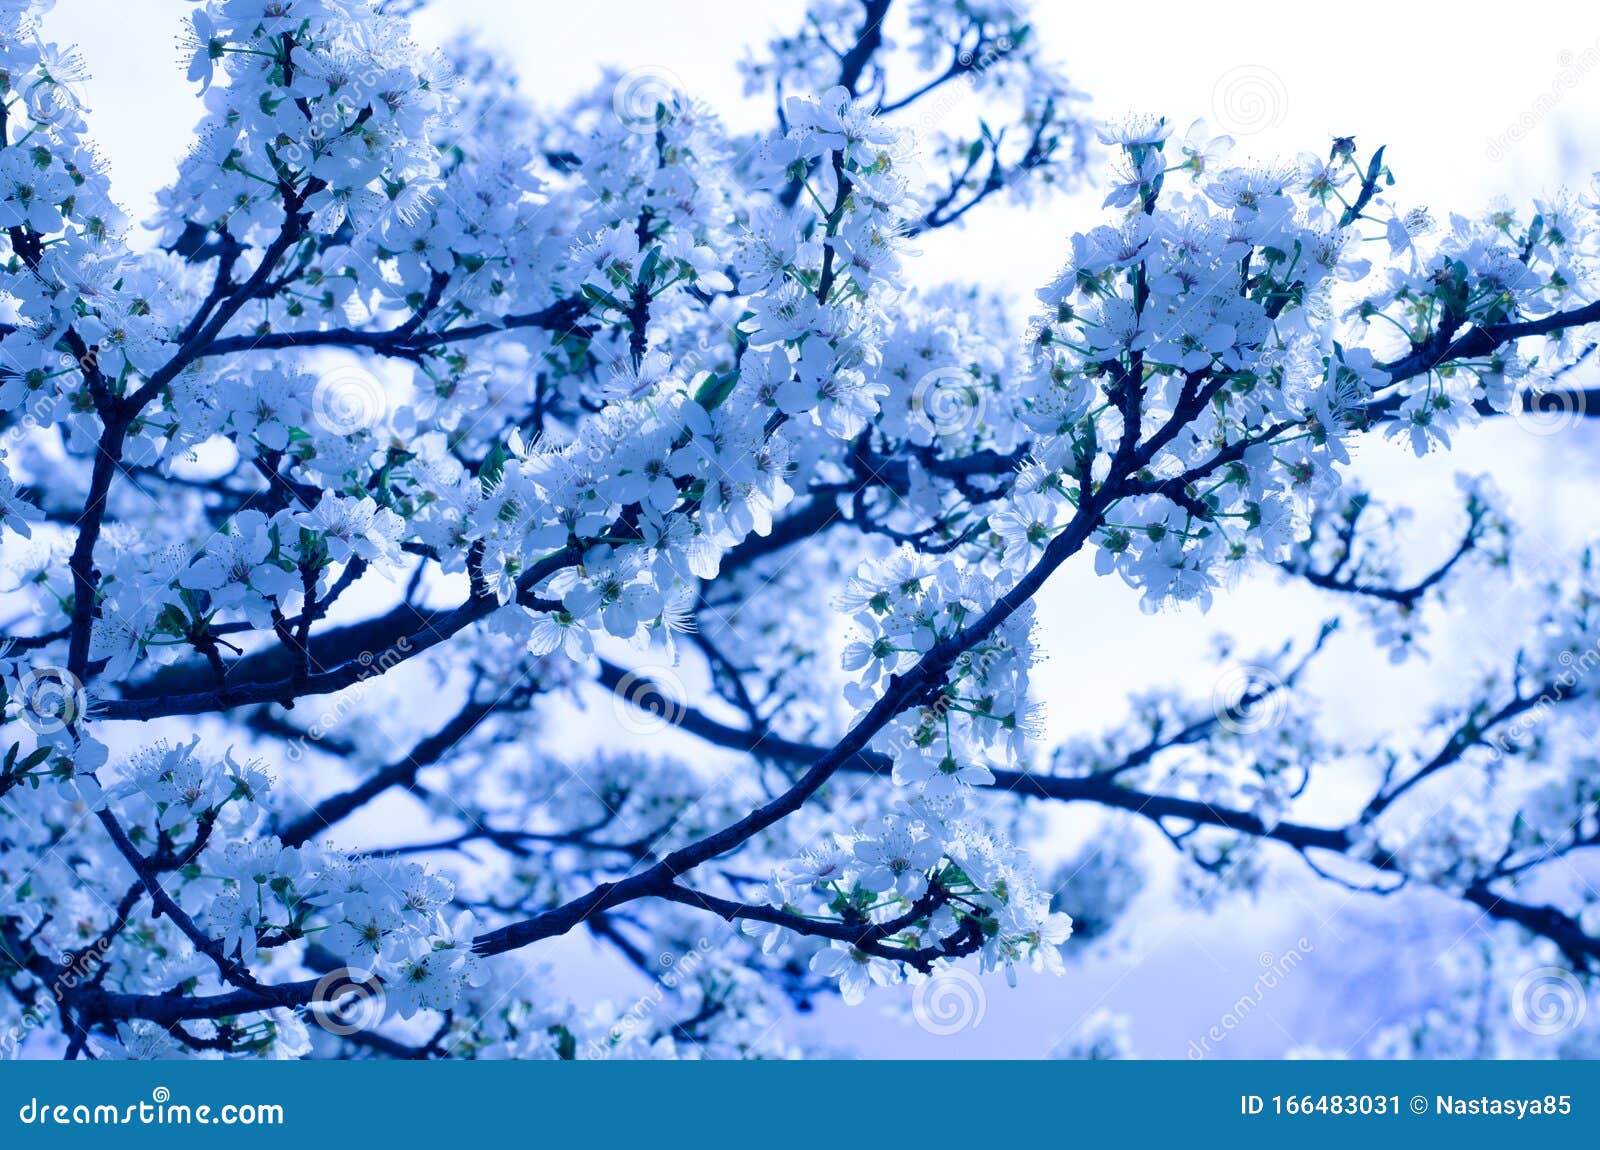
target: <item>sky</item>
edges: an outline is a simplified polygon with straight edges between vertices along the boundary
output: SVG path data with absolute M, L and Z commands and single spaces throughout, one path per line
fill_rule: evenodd
M 1332 8 L 1260 3 L 1200 4 L 1153 0 L 1136 6 L 1044 3 L 1035 15 L 1041 40 L 1102 117 L 1157 111 L 1182 126 L 1199 116 L 1235 136 L 1241 152 L 1267 160 L 1326 150 L 1331 136 L 1353 134 L 1364 149 L 1386 144 L 1401 203 L 1427 205 L 1438 218 L 1588 185 L 1600 161 L 1600 10 L 1590 3 L 1459 4 L 1423 7 L 1352 0 Z M 989 989 L 983 1023 L 954 1036 L 932 1038 L 904 1020 L 905 1000 L 874 998 L 855 1010 L 831 1003 L 798 1025 L 825 1041 L 863 1054 L 923 1057 L 1037 1057 L 1098 1007 L 1131 1013 L 1140 1053 L 1178 1058 L 1260 974 L 1263 959 L 1309 941 L 1309 957 L 1217 1054 L 1272 1057 L 1305 1040 L 1354 1046 L 1398 1004 L 1427 991 L 1427 965 L 1388 967 L 1370 949 L 1375 934 L 1396 935 L 1398 923 L 1458 938 L 1473 931 L 1475 917 L 1441 895 L 1380 902 L 1308 880 L 1293 857 L 1271 855 L 1277 881 L 1259 898 L 1210 915 L 1170 909 L 1170 886 L 1159 880 L 1138 906 L 1125 944 L 1070 968 L 1066 978 Z M 437 0 L 415 20 L 425 43 L 475 28 L 515 59 L 522 89 L 551 107 L 594 83 L 602 66 L 665 68 L 741 130 L 769 123 L 770 108 L 744 97 L 735 63 L 745 48 L 794 23 L 796 2 L 508 4 L 501 0 Z M 1233 633 L 1244 651 L 1309 639 L 1331 606 L 1307 591 L 1264 577 L 1235 586 L 1212 610 L 1141 615 L 1130 591 L 1079 568 L 1061 572 L 1040 600 L 1040 641 L 1052 659 L 1038 674 L 1051 736 L 1100 729 L 1118 719 L 1129 691 L 1174 682 L 1209 691 L 1208 651 L 1216 633 Z M 80 88 L 120 201 L 141 219 L 185 147 L 199 110 L 173 45 L 191 6 L 181 0 L 59 0 L 47 23 L 53 37 L 79 43 L 92 75 Z M 1365 444 L 1355 466 L 1368 481 L 1417 508 L 1417 564 L 1446 552 L 1458 523 L 1454 472 L 1491 469 L 1519 516 L 1534 560 L 1554 562 L 1593 527 L 1595 431 L 1586 425 L 1555 436 L 1532 436 L 1506 421 L 1466 437 L 1451 458 L 1417 461 L 1382 443 Z M 1391 668 L 1358 636 L 1338 640 L 1308 680 L 1333 728 L 1357 740 L 1405 726 L 1497 652 L 1530 603 L 1500 590 L 1439 621 L 1432 660 Z M 1004 205 L 975 214 L 967 227 L 919 239 L 918 282 L 973 281 L 1023 300 L 1060 267 L 1070 233 L 1101 221 L 1100 191 L 1093 187 L 1028 210 Z M 616 973 L 579 943 L 568 943 L 554 958 L 562 974 L 601 991 Z M 1051 844 L 1070 855 L 1098 823 L 1088 811 L 1061 818 Z M 975 110 L 959 102 L 940 109 L 957 126 Z M 1345 796 L 1337 784 L 1318 800 L 1336 804 Z

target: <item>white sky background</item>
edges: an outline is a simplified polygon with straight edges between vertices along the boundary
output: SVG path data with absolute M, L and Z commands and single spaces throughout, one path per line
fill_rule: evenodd
M 1044 3 L 1035 16 L 1042 40 L 1103 117 L 1132 110 L 1164 113 L 1182 128 L 1199 115 L 1235 129 L 1241 151 L 1267 160 L 1327 149 L 1331 136 L 1354 134 L 1364 151 L 1386 143 L 1399 203 L 1428 205 L 1439 216 L 1586 184 L 1600 162 L 1600 10 L 1588 3 L 1410 5 L 1358 2 L 1313 10 L 1275 3 L 1200 4 L 1155 0 L 1133 6 Z M 1072 967 L 1064 980 L 1027 979 L 1017 992 L 991 981 L 982 1026 L 942 1039 L 885 1016 L 881 996 L 852 1011 L 831 1002 L 807 1026 L 831 1042 L 868 1055 L 1037 1058 L 1097 1005 L 1131 1013 L 1141 1055 L 1177 1057 L 1257 979 L 1260 954 L 1282 954 L 1304 935 L 1315 951 L 1218 1051 L 1223 1056 L 1275 1056 L 1300 1041 L 1349 1046 L 1430 980 L 1426 964 L 1442 944 L 1404 949 L 1396 924 L 1451 940 L 1471 930 L 1475 918 L 1442 895 L 1380 902 L 1307 881 L 1293 856 L 1269 852 L 1276 879 L 1258 902 L 1234 901 L 1212 916 L 1173 911 L 1164 883 L 1140 905 L 1146 916 L 1123 948 Z M 593 84 L 602 65 L 666 67 L 741 130 L 771 122 L 766 101 L 745 101 L 734 65 L 744 48 L 791 24 L 800 4 L 740 2 L 563 4 L 438 0 L 415 21 L 424 42 L 474 27 L 517 60 L 523 90 L 548 107 Z M 1121 714 L 1129 690 L 1180 682 L 1204 698 L 1213 683 L 1206 657 L 1212 635 L 1231 632 L 1245 652 L 1309 638 L 1333 604 L 1266 578 L 1238 587 L 1211 611 L 1142 616 L 1130 591 L 1079 566 L 1059 574 L 1041 597 L 1041 642 L 1050 659 L 1038 672 L 1053 735 L 1101 728 Z M 120 202 L 142 219 L 185 148 L 199 111 L 172 44 L 191 6 L 181 0 L 59 0 L 47 24 L 54 39 L 79 43 L 93 76 L 81 87 Z M 1505 421 L 1470 437 L 1453 456 L 1416 462 L 1373 442 L 1362 448 L 1358 469 L 1418 509 L 1417 565 L 1446 552 L 1459 521 L 1452 479 L 1456 470 L 1490 470 L 1511 498 L 1531 561 L 1551 560 L 1594 529 L 1595 431 L 1587 426 L 1552 437 L 1531 436 Z M 1434 626 L 1431 661 L 1391 669 L 1360 636 L 1340 637 L 1309 679 L 1335 731 L 1365 737 L 1405 726 L 1469 679 L 1476 660 L 1501 650 L 1529 605 L 1515 593 L 1488 594 Z M 1021 209 L 999 206 L 974 212 L 966 229 L 922 238 L 917 282 L 975 281 L 1025 297 L 1063 263 L 1069 233 L 1100 222 L 1100 191 Z M 571 944 L 558 963 L 576 991 L 614 987 L 611 967 L 586 980 L 589 951 Z M 1323 793 L 1334 805 L 1297 813 L 1308 821 L 1334 821 L 1356 780 Z M 1064 823 L 1060 854 L 1076 851 L 1093 818 Z M 950 107 L 950 131 L 971 123 L 971 108 Z M 1373 952 L 1376 923 L 1392 949 Z M 1165 862 L 1160 843 L 1148 844 L 1147 856 Z

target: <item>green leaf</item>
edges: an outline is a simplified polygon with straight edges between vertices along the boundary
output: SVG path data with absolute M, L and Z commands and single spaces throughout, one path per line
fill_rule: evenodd
M 584 284 L 581 290 L 586 299 L 593 303 L 621 312 L 627 311 L 627 307 L 611 294 L 590 284 Z
M 725 401 L 737 385 L 739 378 L 738 369 L 724 373 L 713 373 L 706 378 L 697 390 L 694 397 L 696 402 L 709 413 Z
M 37 748 L 17 764 L 17 773 L 26 774 L 47 760 L 51 754 L 52 748 L 48 745 Z
M 1386 145 L 1377 148 L 1368 165 L 1367 182 L 1375 184 L 1378 176 L 1382 169 L 1382 162 Z
M 660 250 L 659 246 L 653 246 L 646 254 L 642 262 L 637 281 L 642 284 L 652 284 L 660 264 Z
M 556 1052 L 559 1059 L 565 1061 L 571 1061 L 576 1060 L 577 1050 L 576 1038 L 568 1028 L 561 1024 L 555 1024 L 549 1028 L 549 1032 L 556 1038 Z
M 485 457 L 478 471 L 478 477 L 483 490 L 488 493 L 500 480 L 508 455 L 502 445 L 496 442 Z

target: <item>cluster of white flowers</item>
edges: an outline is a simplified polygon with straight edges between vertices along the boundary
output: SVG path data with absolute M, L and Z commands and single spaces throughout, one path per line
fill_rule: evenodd
M 847 1001 L 973 955 L 983 969 L 1060 969 L 1073 914 L 1103 935 L 1139 889 L 1127 842 L 1077 862 L 1053 889 L 1033 875 L 1018 794 L 1118 804 L 1158 825 L 1214 887 L 1253 888 L 1261 836 L 1463 893 L 1516 879 L 1534 855 L 1594 844 L 1599 794 L 1594 767 L 1507 723 L 1594 694 L 1596 592 L 1588 565 L 1552 589 L 1535 640 L 1452 728 L 1446 752 L 1391 750 L 1378 798 L 1347 828 L 1282 828 L 1329 747 L 1297 697 L 1289 652 L 1262 657 L 1234 699 L 1144 693 L 1109 737 L 1069 741 L 1039 771 L 1033 596 L 1075 554 L 1136 590 L 1145 606 L 1200 604 L 1251 565 L 1269 564 L 1355 604 L 1397 659 L 1419 648 L 1426 608 L 1473 566 L 1507 567 L 1512 532 L 1487 481 L 1462 481 L 1467 524 L 1457 554 L 1413 580 L 1397 556 L 1405 518 L 1347 480 L 1351 444 L 1379 424 L 1424 455 L 1484 417 L 1524 413 L 1528 392 L 1587 354 L 1571 332 L 1595 295 L 1597 204 L 1567 197 L 1443 225 L 1394 201 L 1385 157 L 1345 139 L 1290 166 L 1229 166 L 1230 141 L 1143 117 L 1100 131 L 1116 162 L 1102 223 L 1076 235 L 1023 340 L 1001 301 L 968 288 L 908 286 L 912 236 L 954 223 L 996 191 L 1025 197 L 1077 175 L 1087 142 L 1071 91 L 1011 3 L 910 3 L 902 25 L 879 27 L 887 4 L 816 0 L 804 30 L 746 65 L 751 87 L 781 95 L 776 129 L 739 140 L 673 80 L 614 78 L 558 115 L 534 110 L 483 48 L 419 49 L 400 15 L 360 0 L 210 0 L 192 9 L 184 55 L 205 119 L 158 208 L 151 250 L 129 244 L 76 99 L 77 60 L 43 39 L 44 1 L 0 0 L 0 527 L 19 634 L 0 639 L 0 954 L 98 952 L 93 994 L 134 996 L 143 1014 L 100 1029 L 129 1053 L 303 1052 L 309 1040 L 287 1001 L 263 989 L 342 964 L 375 974 L 397 1014 L 441 1019 L 425 1055 L 600 1057 L 782 1052 L 757 1021 L 835 981 Z M 706 962 L 646 1012 L 565 1007 L 489 956 L 583 923 L 637 964 L 658 934 L 687 956 L 714 914 L 739 921 L 753 944 Z M 647 666 L 668 672 L 654 703 L 618 689 L 614 702 L 723 745 L 738 769 L 624 752 L 551 755 L 545 713 L 603 683 L 648 684 Z M 453 833 L 410 853 L 492 851 L 500 865 L 472 874 L 327 846 L 318 830 L 389 790 L 408 792 Z M 408 692 L 467 703 L 438 735 L 415 704 L 391 727 L 420 739 L 415 757 L 378 747 L 367 724 L 297 726 L 296 701 L 387 678 L 403 662 L 419 671 Z M 327 774 L 269 800 L 264 769 L 209 752 L 215 716 L 244 708 L 274 770 L 309 755 L 367 768 L 329 812 Z M 1015 119 L 966 138 L 910 112 L 977 84 Z M 178 987 L 260 995 L 250 1028 L 172 1013 Z M 1459 760 L 1482 786 L 1440 817 L 1394 801 Z M 198 737 L 125 756 L 124 722 L 200 715 Z M 1120 1024 L 1101 1018 L 1078 1045 L 1121 1052 Z M 1510 755 L 1542 772 L 1520 791 L 1493 769 Z M 680 688 L 706 680 L 723 705 L 691 709 Z M 916 68 L 902 77 L 883 64 L 898 37 Z
M 893 960 L 900 955 L 918 955 L 921 968 L 976 950 L 983 969 L 1003 969 L 1014 983 L 1019 964 L 1057 974 L 1064 969 L 1058 947 L 1070 937 L 1073 923 L 1069 915 L 1049 911 L 1049 895 L 1038 887 L 1026 857 L 976 822 L 954 815 L 955 803 L 924 799 L 900 804 L 852 834 L 835 834 L 827 845 L 809 849 L 781 868 L 766 893 L 768 904 L 791 917 L 835 922 L 860 933 L 833 942 L 800 936 L 782 921 L 752 920 L 745 929 L 769 954 L 797 948 L 810 954 L 810 970 L 837 981 L 846 1003 L 860 1002 L 872 984 L 892 985 L 906 976 L 905 964 Z
M 324 844 L 285 847 L 271 831 L 270 781 L 259 765 L 207 757 L 196 738 L 185 744 L 154 743 L 123 763 L 100 769 L 104 785 L 82 778 L 16 791 L 8 804 L 0 871 L 8 877 L 0 912 L 31 926 L 31 945 L 42 952 L 66 955 L 89 949 L 117 986 L 129 993 L 161 993 L 175 977 L 194 979 L 201 988 L 221 982 L 218 970 L 170 915 L 153 919 L 126 945 L 109 945 L 130 928 L 121 894 L 134 876 L 85 811 L 112 809 L 176 906 L 204 936 L 216 941 L 225 960 L 261 961 L 290 970 L 310 945 L 383 980 L 390 1008 L 405 1018 L 424 1008 L 448 1009 L 478 976 L 479 961 L 469 951 L 474 932 L 471 914 L 445 915 L 452 903 L 452 884 L 416 863 L 340 851 Z M 57 861 L 45 873 L 34 872 L 42 849 Z

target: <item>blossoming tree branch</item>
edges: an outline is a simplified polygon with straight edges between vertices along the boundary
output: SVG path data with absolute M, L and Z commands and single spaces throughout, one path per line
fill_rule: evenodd
M 1087 803 L 1160 831 L 1198 881 L 1246 888 L 1265 866 L 1300 866 L 1361 891 L 1420 886 L 1507 924 L 1508 937 L 1586 975 L 1600 959 L 1595 908 L 1535 897 L 1538 874 L 1599 844 L 1600 766 L 1560 733 L 1595 723 L 1596 574 L 1586 554 L 1551 575 L 1540 620 L 1458 704 L 1367 750 L 1328 747 L 1310 716 L 1301 677 L 1336 627 L 1285 637 L 1220 706 L 1211 691 L 1151 690 L 1104 738 L 1039 745 L 1034 607 L 1064 565 L 1090 566 L 1148 604 L 1203 608 L 1236 573 L 1275 567 L 1404 658 L 1432 604 L 1469 579 L 1506 577 L 1517 539 L 1487 481 L 1462 481 L 1459 546 L 1420 561 L 1404 547 L 1401 510 L 1355 485 L 1345 465 L 1363 437 L 1394 436 L 1445 467 L 1452 435 L 1483 420 L 1600 410 L 1580 381 L 1595 340 L 1596 203 L 1561 197 L 1480 218 L 1433 218 L 1403 201 L 1403 158 L 1345 137 L 1287 164 L 1229 166 L 1229 143 L 1152 118 L 1097 128 L 1014 4 L 828 0 L 744 65 L 751 92 L 774 98 L 771 128 L 741 137 L 659 71 L 613 76 L 569 108 L 541 109 L 481 47 L 418 48 L 402 15 L 355 0 L 210 0 L 194 8 L 183 51 L 201 122 L 151 221 L 124 218 L 78 102 L 84 62 L 50 41 L 49 0 L 0 0 L 0 506 L 8 610 L 0 643 L 0 1023 L 8 1046 L 60 1056 L 757 1056 L 794 1050 L 775 1021 L 794 1003 L 967 971 L 1061 970 L 1082 936 L 1106 930 L 1138 883 L 1120 831 L 1086 844 L 1067 881 L 1036 866 L 1055 806 Z M 1009 199 L 1035 203 L 1050 236 L 1051 190 L 1091 179 L 1109 189 L 1101 216 L 1063 245 L 1064 268 L 1029 315 L 979 290 L 918 277 L 911 242 Z M 544 971 L 542 949 L 574 931 L 659 980 L 662 955 L 688 956 L 662 1008 L 624 1029 L 613 1005 L 568 1001 Z M 1330 822 L 1297 803 L 1316 768 L 1336 755 L 1369 769 L 1370 800 Z M 965 88 L 986 102 L 982 122 L 919 114 Z

